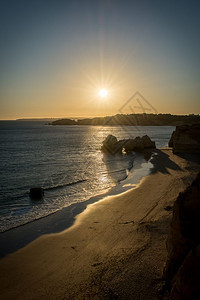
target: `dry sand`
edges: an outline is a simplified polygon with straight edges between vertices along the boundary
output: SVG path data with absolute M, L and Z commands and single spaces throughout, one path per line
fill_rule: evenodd
M 165 244 L 170 219 L 172 212 L 170 208 L 180 191 L 184 190 L 192 181 L 200 168 L 196 162 L 173 155 L 170 149 L 159 151 L 154 162 L 156 166 L 154 173 L 143 179 L 137 188 L 116 196 L 108 197 L 94 204 L 88 206 L 86 210 L 77 217 L 74 225 L 62 233 L 42 236 L 24 248 L 0 260 L 0 299 L 11 299 L 119 299 L 158 299 L 163 284 L 162 273 L 167 254 Z

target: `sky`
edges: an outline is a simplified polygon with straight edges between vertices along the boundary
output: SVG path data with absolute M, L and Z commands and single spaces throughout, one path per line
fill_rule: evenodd
M 0 56 L 0 119 L 37 118 L 52 117 L 56 118 L 69 117 L 89 117 L 111 115 L 119 113 L 148 112 L 183 114 L 200 114 L 200 17 L 200 1 L 176 1 L 150 0 L 131 1 L 125 0 L 76 0 L 70 1 L 54 0 L 0 0 L 0 33 L 1 37 Z M 137 109 L 135 103 L 144 102 L 143 98 L 138 100 L 133 97 L 131 105 L 126 101 L 138 91 L 146 100 L 144 104 L 149 107 L 145 112 L 141 105 Z M 98 93 L 100 89 L 106 89 L 108 93 L 106 98 L 100 97 Z

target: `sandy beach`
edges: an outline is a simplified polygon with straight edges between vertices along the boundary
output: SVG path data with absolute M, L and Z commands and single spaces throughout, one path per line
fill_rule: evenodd
M 178 195 L 182 191 L 192 182 L 200 168 L 193 156 L 182 157 L 172 154 L 171 149 L 163 149 L 162 151 L 158 150 L 153 162 L 155 168 L 152 174 L 144 178 L 136 188 L 119 195 L 107 197 L 87 207 L 82 213 L 78 215 L 74 224 L 68 229 L 58 234 L 51 234 L 42 236 L 23 248 L 11 254 L 0 260 L 0 299 L 82 299 L 159 299 L 163 284 L 162 274 L 167 254 L 165 245 L 173 204 Z

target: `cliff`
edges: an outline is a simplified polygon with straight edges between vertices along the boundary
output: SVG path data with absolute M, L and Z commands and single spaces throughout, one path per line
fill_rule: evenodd
M 168 236 L 167 243 L 168 257 L 164 273 L 167 285 L 170 291 L 170 300 L 189 299 L 200 299 L 200 172 L 197 177 L 189 187 L 182 193 L 180 193 L 174 205 L 173 211 L 173 215 Z
M 173 147 L 173 153 L 200 153 L 200 124 L 194 124 L 192 125 L 187 125 L 177 126 L 175 131 L 173 132 L 169 142 L 169 147 Z

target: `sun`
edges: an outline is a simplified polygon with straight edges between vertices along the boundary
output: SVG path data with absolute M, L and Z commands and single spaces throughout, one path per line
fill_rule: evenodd
M 108 94 L 108 91 L 105 89 L 100 89 L 98 93 L 101 98 L 106 98 Z

